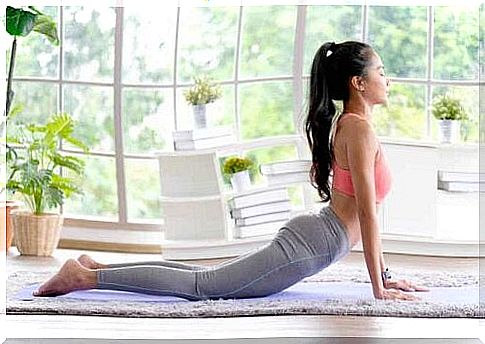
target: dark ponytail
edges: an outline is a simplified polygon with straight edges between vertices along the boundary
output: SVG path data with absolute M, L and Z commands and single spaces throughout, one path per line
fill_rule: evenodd
M 323 44 L 316 53 L 312 65 L 309 84 L 308 113 L 305 123 L 305 130 L 307 139 L 312 155 L 312 165 L 310 171 L 310 177 L 311 183 L 317 190 L 322 202 L 327 202 L 331 200 L 331 194 L 329 178 L 332 167 L 332 162 L 334 157 L 332 148 L 329 144 L 332 121 L 336 113 L 336 107 L 333 100 L 347 101 L 349 97 L 349 81 L 352 76 L 364 76 L 373 51 L 369 45 L 358 42 L 349 41 L 339 44 L 328 42 Z

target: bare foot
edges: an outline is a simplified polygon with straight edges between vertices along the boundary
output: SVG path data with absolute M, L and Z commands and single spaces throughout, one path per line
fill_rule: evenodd
M 92 258 L 89 255 L 83 254 L 77 258 L 78 262 L 83 266 L 89 269 L 102 269 L 106 267 L 106 266 L 97 262 Z
M 97 283 L 96 271 L 84 268 L 79 262 L 74 259 L 69 259 L 64 264 L 56 275 L 40 286 L 38 290 L 33 293 L 34 296 L 54 296 L 66 294 L 75 290 L 82 290 L 95 288 Z

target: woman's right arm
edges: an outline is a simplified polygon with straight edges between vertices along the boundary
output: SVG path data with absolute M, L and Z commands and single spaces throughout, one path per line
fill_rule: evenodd
M 360 225 L 364 255 L 366 264 L 372 285 L 373 293 L 374 297 L 380 299 L 414 299 L 414 296 L 403 293 L 397 290 L 385 290 L 381 276 L 381 257 L 382 253 L 376 205 L 375 184 L 375 159 L 378 148 L 377 140 L 373 130 L 368 122 L 359 120 L 353 123 L 347 129 L 352 131 L 352 135 L 348 135 L 353 138 L 347 145 L 347 157 L 353 184 Z

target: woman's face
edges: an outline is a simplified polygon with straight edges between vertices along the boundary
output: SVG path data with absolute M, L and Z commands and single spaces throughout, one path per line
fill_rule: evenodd
M 370 64 L 367 68 L 367 75 L 363 78 L 364 84 L 364 90 L 363 94 L 365 98 L 371 105 L 378 104 L 382 104 L 386 105 L 388 100 L 389 88 L 389 79 L 385 76 L 384 66 L 381 59 L 378 54 L 374 52 L 372 55 Z

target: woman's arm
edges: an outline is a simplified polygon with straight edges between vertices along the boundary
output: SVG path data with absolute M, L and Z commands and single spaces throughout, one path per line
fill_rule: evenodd
M 347 158 L 351 174 L 360 224 L 362 241 L 365 260 L 372 285 L 374 297 L 380 299 L 415 299 L 413 296 L 405 294 L 397 290 L 389 291 L 385 289 L 381 276 L 381 272 L 385 270 L 381 246 L 381 241 L 378 223 L 375 189 L 375 160 L 378 148 L 378 144 L 374 131 L 368 122 L 360 120 L 356 120 L 347 129 L 352 130 L 351 141 L 347 143 Z

